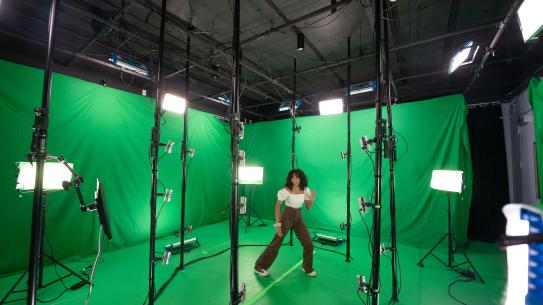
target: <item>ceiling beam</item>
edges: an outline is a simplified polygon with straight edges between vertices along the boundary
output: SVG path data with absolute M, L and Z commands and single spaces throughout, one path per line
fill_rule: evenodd
M 66 3 L 65 1 L 61 1 L 59 4 L 71 10 L 98 21 L 108 26 L 117 31 L 125 34 L 129 36 L 137 39 L 145 43 L 151 43 L 155 45 L 159 42 L 141 36 L 142 33 L 147 33 L 141 29 L 139 32 L 133 33 L 120 27 L 109 21 L 83 9 L 76 6 L 70 3 Z M 205 65 L 200 63 L 201 59 L 197 58 L 187 58 L 185 54 L 177 53 L 175 55 L 186 61 L 187 60 L 193 65 L 198 68 L 207 72 L 223 76 L 227 80 L 231 79 L 231 75 L 225 71 L 219 70 L 215 70 Z M 247 87 L 246 89 L 259 95 L 267 99 L 278 101 L 278 99 L 268 93 L 261 90 L 257 88 L 251 88 Z M 170 47 L 172 47 L 170 43 L 165 43 Z M 154 37 L 155 38 L 152 34 L 147 34 Z M 177 49 L 179 49 L 175 46 L 172 46 Z
M 169 12 L 167 14 L 168 22 L 171 26 L 175 26 L 180 30 L 188 34 L 190 34 L 197 39 L 210 44 L 217 49 L 222 50 L 226 55 L 231 56 L 232 55 L 228 48 L 224 43 L 219 41 L 208 35 L 204 32 L 190 24 L 178 16 Z M 245 57 L 241 59 L 240 64 L 247 69 L 270 82 L 279 88 L 283 90 L 288 94 L 293 94 L 293 91 L 289 87 L 277 80 L 264 69 L 254 62 Z M 152 13 L 158 15 L 160 11 L 160 8 L 152 2 L 140 0 L 135 0 L 135 4 L 139 5 L 145 8 L 150 8 Z M 251 90 L 255 88 L 245 88 Z M 343 0 L 347 2 L 352 0 Z M 308 103 L 310 102 L 304 101 Z
M 294 32 L 297 33 L 302 33 L 304 36 L 304 40 L 305 42 L 321 62 L 327 62 L 326 58 L 323 55 L 303 32 L 297 26 L 293 24 L 291 27 Z M 281 10 L 273 1 L 274 0 L 265 0 L 268 5 L 282 18 L 284 22 L 288 23 L 292 21 L 288 19 L 288 18 Z M 334 69 L 329 69 L 332 74 L 333 72 L 333 74 L 338 82 L 339 83 L 342 78 L 340 76 Z
M 96 32 L 94 36 L 87 41 L 64 65 L 64 66 L 68 67 L 76 58 L 75 54 L 80 54 L 84 55 L 91 46 L 101 37 L 110 30 L 110 28 L 105 26 L 100 30 L 101 31 Z M 128 2 L 112 17 L 111 22 L 114 23 L 121 17 L 122 17 L 125 12 L 132 6 L 131 2 Z
M 496 22 L 486 24 L 482 25 L 441 35 L 426 39 L 421 40 L 414 42 L 393 47 L 388 50 L 391 52 L 401 50 L 426 44 L 444 39 L 461 35 L 473 32 L 484 30 L 495 27 L 499 24 Z M 337 61 L 334 63 L 326 64 L 308 68 L 297 71 L 297 75 L 316 72 L 326 69 L 336 67 L 342 66 L 350 62 L 358 61 L 364 59 L 373 57 L 375 53 L 368 53 L 366 54 L 362 54 L 358 56 L 352 57 L 349 59 L 344 59 Z M 247 88 L 256 87 L 263 84 L 268 83 L 267 79 L 259 82 L 248 85 Z M 290 74 L 282 76 L 276 78 L 277 80 L 292 77 L 294 74 Z
M 480 64 L 475 71 L 473 76 L 471 80 L 466 88 L 464 92 L 467 93 L 472 87 L 475 82 L 479 77 L 481 73 L 484 68 L 485 63 L 487 62 L 491 55 L 493 55 L 500 39 L 510 22 L 514 22 L 514 16 L 516 16 L 516 13 L 521 4 L 522 4 L 523 0 L 516 0 L 510 8 L 507 14 L 503 20 L 499 25 L 498 30 L 493 38 L 491 43 L 489 47 L 487 48 L 482 60 Z
M 241 41 L 241 45 L 257 40 L 263 37 L 272 33 L 280 31 L 289 27 L 297 24 L 301 22 L 338 8 L 347 4 L 353 0 L 343 0 L 317 10 L 287 22 L 277 27 L 255 35 L 251 37 Z

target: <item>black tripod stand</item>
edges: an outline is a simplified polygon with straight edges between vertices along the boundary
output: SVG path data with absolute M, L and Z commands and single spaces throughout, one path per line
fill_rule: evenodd
M 451 193 L 447 191 L 448 199 L 448 232 L 433 246 L 417 264 L 420 267 L 424 267 L 424 260 L 431 255 L 433 256 L 445 266 L 451 269 L 454 269 L 467 263 L 472 269 L 474 273 L 480 281 L 481 283 L 485 283 L 483 279 L 467 256 L 464 251 L 462 251 L 464 258 L 465 256 L 466 261 L 458 264 L 454 264 L 454 252 L 452 244 L 453 238 L 451 216 Z M 445 238 L 447 238 L 448 246 L 448 257 L 447 262 L 443 261 L 440 257 L 436 256 L 433 252 Z
M 250 205 L 247 205 L 247 209 L 245 214 L 241 214 L 240 217 L 245 223 L 245 234 L 247 231 L 248 227 L 255 225 L 259 222 L 260 222 L 259 227 L 266 226 L 266 224 L 256 212 Z M 256 221 L 251 222 L 251 214 L 254 214 L 256 218 Z
M 61 262 L 45 251 L 44 246 L 44 242 L 46 239 L 46 221 L 47 199 L 47 192 L 44 190 L 43 195 L 42 215 L 41 222 L 41 235 L 39 249 L 40 247 L 40 252 L 38 264 L 38 288 L 44 288 L 62 280 L 70 276 L 75 276 L 81 280 L 81 281 L 69 288 L 76 289 L 91 283 L 77 272 L 73 270 Z M 69 273 L 52 281 L 44 284 L 43 282 L 44 274 L 44 258 L 49 259 L 54 264 L 58 265 Z M 19 290 L 14 290 L 26 275 L 28 273 L 24 271 L 18 279 L 2 299 L 0 302 L 1 305 L 6 301 L 10 294 L 17 293 L 27 292 L 27 289 Z

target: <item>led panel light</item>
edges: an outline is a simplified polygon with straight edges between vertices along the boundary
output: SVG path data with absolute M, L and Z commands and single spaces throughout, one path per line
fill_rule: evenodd
M 239 168 L 239 183 L 242 184 L 259 184 L 259 185 L 263 184 L 263 167 L 254 167 L 242 166 L 240 167 Z
M 434 189 L 439 190 L 450 192 L 461 193 L 463 184 L 463 171 L 453 170 L 434 170 L 432 173 L 432 177 L 430 186 Z
M 518 13 L 519 21 L 520 26 L 524 41 L 525 42 L 535 38 L 536 35 L 540 33 L 543 28 L 543 19 L 542 15 L 543 9 L 543 1 L 539 0 L 524 0 L 517 12 Z
M 166 93 L 163 100 L 162 105 L 162 109 L 171 112 L 183 114 L 185 110 L 186 106 L 186 101 L 184 98 L 168 93 Z
M 449 74 L 451 74 L 459 67 L 463 65 L 468 63 L 468 58 L 469 58 L 473 48 L 473 41 L 469 41 L 463 45 L 465 46 L 460 50 L 452 57 L 449 68 Z M 476 50 L 473 55 L 472 58 L 474 58 L 478 49 L 478 47 L 477 46 Z
M 71 172 L 63 164 L 54 162 L 46 162 L 44 165 L 43 188 L 45 190 L 63 190 L 62 181 L 70 181 L 72 176 Z M 35 186 L 36 168 L 36 162 L 32 165 L 28 162 L 16 162 L 19 170 L 17 181 L 16 189 L 21 190 L 33 190 Z M 72 163 L 68 163 L 71 168 L 75 168 Z
M 328 115 L 342 113 L 343 111 L 343 100 L 341 99 L 332 99 L 330 100 L 320 101 L 319 104 L 320 115 Z

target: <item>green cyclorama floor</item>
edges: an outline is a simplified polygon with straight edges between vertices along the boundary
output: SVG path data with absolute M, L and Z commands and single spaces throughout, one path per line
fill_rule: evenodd
M 264 247 L 241 247 L 239 257 L 239 281 L 247 285 L 247 299 L 243 304 L 363 304 L 357 295 L 357 274 L 369 276 L 371 261 L 368 249 L 368 239 L 352 237 L 352 262 L 346 264 L 344 256 L 315 248 L 314 262 L 317 278 L 311 278 L 301 271 L 301 245 L 294 236 L 294 246 L 282 246 L 277 259 L 269 271 L 270 277 L 262 278 L 253 273 L 253 264 Z M 104 253 L 96 271 L 94 286 L 89 304 L 142 304 L 146 298 L 148 286 L 148 242 L 132 247 Z M 155 303 L 160 304 L 229 304 L 229 250 L 215 257 L 196 262 L 177 273 Z M 463 279 L 431 257 L 426 259 L 424 268 L 416 267 L 417 263 L 427 250 L 399 245 L 398 250 L 401 262 L 401 289 L 398 304 L 459 304 L 448 295 L 449 284 L 457 278 Z M 455 297 L 467 304 L 503 304 L 506 281 L 506 255 L 496 245 L 472 242 L 466 252 L 486 282 L 459 282 L 452 287 L 451 292 Z M 186 262 L 229 248 L 229 231 L 227 221 L 194 229 L 192 236 L 197 236 L 202 246 L 186 254 Z M 254 226 L 244 233 L 245 224 L 240 223 L 240 244 L 265 244 L 271 241 L 274 232 L 272 226 L 258 227 Z M 381 256 L 381 287 L 380 304 L 388 304 L 391 293 L 391 259 Z M 85 304 L 88 285 L 75 291 L 69 290 L 49 304 Z M 179 255 L 173 255 L 168 265 L 156 264 L 156 290 L 171 276 L 179 262 Z M 53 299 L 66 289 L 59 282 L 38 291 L 38 297 L 42 302 Z M 0 295 L 4 295 L 17 279 L 18 275 L 0 277 Z M 86 266 L 94 257 L 89 257 L 87 261 L 75 261 L 66 263 L 77 271 Z M 175 236 L 157 240 L 157 250 L 162 251 L 164 245 L 178 240 Z M 45 270 L 46 281 L 57 278 L 53 267 L 47 266 Z M 78 281 L 73 275 L 63 281 L 68 288 Z M 338 247 L 322 246 L 330 249 L 345 252 L 344 244 Z M 10 300 L 26 297 L 24 293 L 11 295 Z M 23 299 L 8 304 L 26 304 Z M 458 253 L 455 260 L 462 261 L 463 257 Z M 24 279 L 18 288 L 25 289 Z M 57 268 L 59 274 L 66 274 L 61 268 Z M 438 252 L 444 259 L 446 253 Z M 312 235 L 318 231 L 310 229 Z

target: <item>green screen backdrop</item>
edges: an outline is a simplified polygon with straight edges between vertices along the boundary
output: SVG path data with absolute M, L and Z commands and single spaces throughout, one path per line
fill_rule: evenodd
M 466 240 L 469 209 L 471 198 L 472 177 L 470 153 L 466 119 L 467 111 L 463 95 L 454 95 L 418 102 L 393 105 L 393 124 L 398 137 L 398 159 L 396 165 L 396 180 L 397 234 L 399 242 L 424 247 L 432 246 L 447 230 L 447 197 L 446 193 L 429 188 L 432 169 L 456 169 L 465 171 L 466 188 L 462 195 L 453 195 L 453 223 L 455 235 L 460 244 Z M 341 152 L 346 151 L 347 135 L 347 114 L 324 116 L 302 117 L 297 120 L 302 129 L 296 137 L 296 163 L 308 176 L 309 186 L 318 192 L 313 210 L 303 212 L 306 223 L 313 228 L 340 232 L 340 222 L 346 222 L 346 160 L 341 158 Z M 249 203 L 259 215 L 272 220 L 277 191 L 284 185 L 286 176 L 290 168 L 291 130 L 291 119 L 253 124 L 247 127 L 245 145 L 249 165 L 264 166 L 264 185 L 243 186 L 242 193 L 249 195 Z M 352 180 L 351 189 L 352 235 L 367 236 L 359 213 L 357 197 L 371 198 L 374 181 L 374 176 L 371 158 L 375 159 L 374 153 L 366 154 L 360 149 L 359 138 L 365 135 L 372 139 L 374 134 L 375 114 L 374 109 L 353 112 L 351 137 L 352 147 Z M 390 236 L 389 182 L 388 177 L 389 168 L 388 159 L 384 159 L 383 168 L 383 195 L 382 236 L 386 239 Z M 370 227 L 372 222 L 372 212 L 363 216 Z
M 105 87 L 55 73 L 53 77 L 48 144 L 48 154 L 62 156 L 75 165 L 75 171 L 86 179 L 81 188 L 88 204 L 92 201 L 97 177 L 104 183 L 113 236 L 112 242 L 105 242 L 106 249 L 118 248 L 149 240 L 151 170 L 149 157 L 150 131 L 153 126 L 154 100 L 149 98 Z M 0 237 L 0 273 L 7 273 L 27 267 L 30 239 L 30 229 L 33 193 L 23 194 L 21 198 L 16 191 L 16 161 L 24 161 L 30 146 L 33 120 L 33 108 L 41 105 L 43 71 L 0 60 L 0 123 L 2 148 L 0 152 Z M 191 110 L 189 114 L 189 132 L 190 146 L 196 149 L 195 157 L 189 162 L 187 194 L 186 223 L 197 226 L 226 219 L 227 215 L 223 212 L 229 201 L 230 187 L 229 156 L 230 139 L 221 121 L 209 114 Z M 81 213 L 75 191 L 57 191 L 48 194 L 47 233 L 57 258 L 95 253 L 99 222 L 96 213 Z M 182 137 L 183 116 L 166 113 L 162 121 L 161 142 L 176 141 L 173 153 L 163 157 L 159 164 L 159 192 L 163 191 L 162 185 L 173 190 L 172 201 L 165 204 L 159 218 L 157 231 L 159 236 L 179 230 L 180 221 L 180 197 L 181 175 L 180 144 Z M 159 196 L 157 211 L 163 202 Z
M 52 91 L 48 148 L 50 154 L 64 156 L 85 179 L 82 189 L 87 202 L 91 202 L 97 176 L 104 183 L 114 239 L 106 244 L 106 249 L 120 248 L 147 241 L 149 236 L 150 163 L 149 156 L 150 132 L 153 125 L 154 103 L 152 99 L 97 85 L 59 74 L 54 74 Z M 429 188 L 432 169 L 459 169 L 465 171 L 466 188 L 463 195 L 453 197 L 454 232 L 460 243 L 465 242 L 472 183 L 471 165 L 466 120 L 466 108 L 463 96 L 456 95 L 394 106 L 394 124 L 398 139 L 398 160 L 396 164 L 397 224 L 399 242 L 425 247 L 432 246 L 446 231 L 447 194 Z M 0 273 L 4 274 L 26 268 L 30 233 L 32 193 L 20 196 L 15 189 L 16 171 L 15 162 L 24 160 L 30 144 L 33 120 L 33 108 L 40 105 L 43 71 L 0 60 L 0 121 L 2 149 L 0 153 L 0 194 L 1 198 L 0 229 Z M 346 114 L 298 118 L 298 124 L 303 127 L 296 141 L 297 165 L 308 174 L 310 187 L 317 191 L 317 201 L 311 211 L 304 211 L 306 222 L 313 228 L 339 232 L 339 223 L 346 220 L 346 163 L 339 154 L 346 149 Z M 187 194 L 187 224 L 198 226 L 226 219 L 230 193 L 230 137 L 224 124 L 212 115 L 190 110 L 189 146 L 196 148 L 196 155 L 189 163 L 189 176 Z M 290 165 L 291 120 L 282 120 L 248 125 L 241 146 L 247 153 L 247 164 L 264 166 L 264 185 L 241 186 L 241 194 L 249 196 L 249 204 L 262 216 L 272 219 L 277 190 L 282 187 Z M 58 258 L 85 256 L 94 253 L 99 224 L 97 214 L 80 213 L 75 192 L 56 191 L 48 194 L 48 238 L 54 247 L 54 255 Z M 159 237 L 179 229 L 181 166 L 179 150 L 182 133 L 182 115 L 164 114 L 161 141 L 175 140 L 174 153 L 161 158 L 159 178 L 164 186 L 174 190 L 172 202 L 165 204 L 158 222 Z M 375 113 L 372 109 L 352 112 L 352 201 L 353 234 L 364 237 L 366 233 L 358 211 L 357 196 L 371 197 L 373 186 L 372 155 L 361 152 L 358 139 L 365 135 L 372 137 L 374 133 Z M 388 160 L 384 160 L 382 235 L 387 238 L 390 227 L 388 200 Z M 371 212 L 363 216 L 371 227 Z M 158 210 L 163 202 L 158 199 Z
M 541 177 L 543 174 L 543 82 L 541 79 L 533 78 L 530 83 L 529 88 L 529 98 L 532 108 L 534 115 L 534 120 L 536 148 L 537 164 L 537 175 L 539 182 L 539 190 L 540 198 L 543 193 L 543 178 Z

